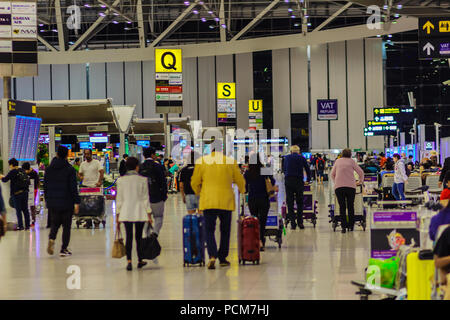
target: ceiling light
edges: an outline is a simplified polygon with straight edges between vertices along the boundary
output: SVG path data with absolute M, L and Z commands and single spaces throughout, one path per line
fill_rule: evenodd
M 90 8 L 92 7 L 88 4 L 84 4 L 84 7 Z
M 295 15 L 291 15 L 291 18 L 296 18 L 296 16 Z
M 400 4 L 398 6 L 397 4 L 397 9 L 402 9 L 403 6 Z
M 292 12 L 294 10 L 292 8 L 288 8 L 288 12 Z
M 195 14 L 199 14 L 199 11 L 197 10 L 193 10 L 194 15 Z
M 207 21 L 206 18 L 202 17 L 201 20 L 202 22 L 206 22 Z
M 191 5 L 190 4 L 190 2 L 188 1 L 184 1 L 184 4 L 187 6 Z
M 217 22 L 221 21 L 220 20 L 220 19 L 216 17 L 213 19 Z
M 225 29 L 226 29 L 226 25 L 225 24 L 221 24 L 221 27 Z
M 118 22 L 114 20 L 112 21 L 114 24 L 118 24 Z
M 299 23 L 295 23 L 294 26 L 295 27 L 301 26 L 300 25 Z
M 388 5 L 384 5 L 383 8 L 385 10 L 389 9 L 388 8 Z
M 105 13 L 101 12 L 98 14 L 103 17 L 107 16 L 106 15 Z

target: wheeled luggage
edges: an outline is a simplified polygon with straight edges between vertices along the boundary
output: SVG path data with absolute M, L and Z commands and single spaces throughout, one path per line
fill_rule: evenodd
M 279 207 L 277 199 L 278 195 L 270 199 L 270 208 L 268 213 L 265 231 L 265 236 L 271 240 L 277 243 L 279 248 L 281 248 L 282 242 L 283 231 L 284 227 L 283 218 L 280 214 L 278 210 Z
M 241 215 L 238 220 L 238 251 L 239 263 L 245 264 L 247 262 L 251 262 L 254 264 L 259 264 L 260 258 L 260 228 L 259 221 L 256 217 L 250 216 L 246 216 Z
M 79 192 L 81 201 L 79 208 L 79 213 L 75 216 L 77 228 L 82 224 L 87 228 L 91 228 L 93 223 L 97 229 L 101 222 L 104 228 L 105 227 L 106 221 L 104 217 L 105 213 L 105 198 L 103 194 L 102 188 L 80 188 Z
M 419 252 L 413 252 L 407 255 L 407 275 L 406 279 L 407 291 L 408 300 L 431 300 L 432 285 L 432 281 L 434 277 L 435 267 L 433 259 L 425 259 L 421 260 L 419 256 Z
M 184 266 L 199 264 L 201 266 L 205 266 L 205 224 L 203 215 L 193 214 L 187 214 L 183 219 L 183 230 Z

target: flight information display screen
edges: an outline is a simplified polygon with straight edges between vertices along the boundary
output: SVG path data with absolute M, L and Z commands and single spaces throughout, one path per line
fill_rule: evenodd
M 9 159 L 14 158 L 20 161 L 34 161 L 36 157 L 37 148 L 38 142 L 41 123 L 43 119 L 32 117 L 20 116 L 16 116 L 14 129 L 10 148 Z

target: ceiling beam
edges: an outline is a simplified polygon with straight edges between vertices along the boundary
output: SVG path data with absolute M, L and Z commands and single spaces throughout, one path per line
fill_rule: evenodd
M 37 39 L 46 47 L 53 52 L 58 52 L 58 50 L 50 44 L 44 39 L 39 35 L 38 34 Z
M 109 9 L 114 13 L 117 13 L 115 14 L 122 17 L 126 20 L 130 22 L 133 22 L 133 19 L 130 17 L 126 15 L 121 11 L 115 8 L 109 4 L 102 0 L 96 0 L 100 3 L 105 6 Z
M 197 5 L 200 0 L 195 0 L 195 2 L 191 3 L 176 19 L 176 20 L 171 23 L 168 28 L 167 28 L 152 42 L 150 47 L 155 47 L 170 34 L 176 30 L 180 25 L 180 24 L 184 18 L 190 14 L 192 9 Z
M 59 49 L 61 51 L 65 51 L 65 41 L 64 30 L 62 20 L 62 16 L 61 9 L 60 0 L 55 0 L 55 13 L 57 24 L 58 35 Z
M 137 0 L 137 5 L 136 3 L 137 8 L 136 9 L 138 23 L 139 39 L 141 49 L 146 47 L 146 35 L 144 26 L 144 22 L 142 4 L 142 0 Z
M 115 0 L 111 7 L 106 10 L 105 12 L 105 16 L 100 16 L 89 28 L 69 49 L 70 52 L 76 49 L 87 37 L 91 35 L 94 31 L 112 11 L 112 7 L 113 8 L 119 5 L 121 0 Z
M 281 1 L 279 0 L 274 0 L 264 9 L 248 24 L 237 34 L 230 40 L 232 41 L 236 41 L 252 28 L 269 12 Z
M 321 30 L 322 29 L 330 23 L 341 14 L 345 11 L 354 3 L 351 2 L 349 2 L 343 6 L 331 16 L 321 24 L 312 31 L 312 32 L 316 32 Z
M 224 0 L 220 0 L 220 8 L 219 12 L 220 26 L 219 25 L 220 33 L 220 40 L 221 42 L 225 42 L 226 40 L 226 28 L 225 13 Z M 223 27 L 225 24 L 225 28 Z
M 183 50 L 183 58 L 190 58 L 234 54 L 247 53 L 266 50 L 271 50 L 301 47 L 305 47 L 309 45 L 317 45 L 329 43 L 373 37 L 415 30 L 419 27 L 417 18 L 411 17 L 402 17 L 398 19 L 396 24 L 389 23 L 385 29 L 379 30 L 375 29 L 371 30 L 367 28 L 366 24 L 341 28 L 329 29 L 304 35 L 300 34 L 294 34 L 233 41 L 183 45 L 173 46 L 168 46 L 168 48 L 178 48 Z M 86 50 L 71 52 L 38 52 L 39 64 L 75 64 L 90 63 L 148 61 L 154 60 L 154 48 L 148 46 L 147 48 L 127 49 Z

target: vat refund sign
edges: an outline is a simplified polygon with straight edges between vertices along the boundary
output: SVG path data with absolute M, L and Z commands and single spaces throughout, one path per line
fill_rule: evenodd
M 338 120 L 338 100 L 336 99 L 329 99 L 325 100 L 317 100 L 317 120 Z

